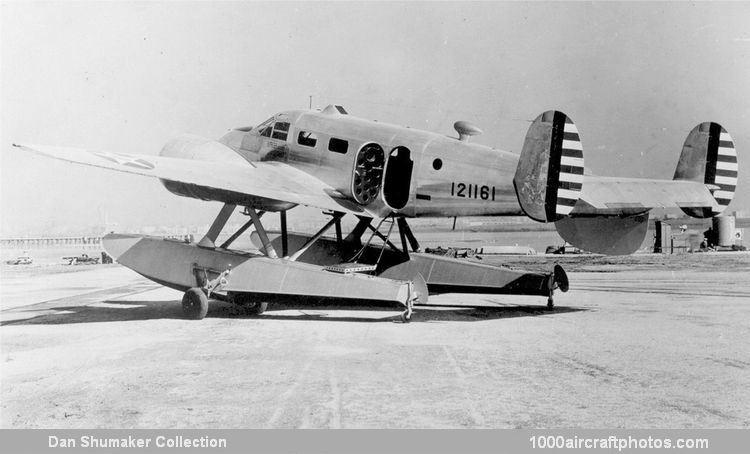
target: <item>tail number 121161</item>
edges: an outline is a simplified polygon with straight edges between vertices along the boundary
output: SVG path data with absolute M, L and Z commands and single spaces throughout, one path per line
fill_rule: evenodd
M 451 196 L 465 198 L 469 198 L 495 201 L 495 193 L 496 191 L 494 186 L 460 183 L 453 182 L 451 185 Z

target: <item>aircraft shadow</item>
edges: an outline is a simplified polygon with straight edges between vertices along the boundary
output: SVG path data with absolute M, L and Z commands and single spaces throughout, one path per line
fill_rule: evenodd
M 169 302 L 159 301 L 109 301 L 105 300 L 97 304 L 73 305 L 66 305 L 38 308 L 31 306 L 27 308 L 6 311 L 3 318 L 9 318 L 6 313 L 13 314 L 9 319 L 0 321 L 0 326 L 13 325 L 27 325 L 42 324 L 46 325 L 130 321 L 152 320 L 157 319 L 183 319 L 180 301 Z
M 184 319 L 180 300 L 170 301 L 105 301 L 92 305 L 66 305 L 47 308 L 30 308 L 8 311 L 16 317 L 4 316 L 5 320 L 0 321 L 0 326 L 13 325 L 46 325 L 136 321 L 163 319 Z M 244 308 L 220 301 L 211 301 L 206 318 L 312 321 L 372 323 L 401 323 L 400 316 L 401 308 L 390 304 L 367 302 L 355 305 L 350 304 L 309 304 L 273 303 L 263 315 L 252 315 Z M 550 311 L 543 305 L 505 305 L 501 306 L 493 305 L 453 306 L 428 304 L 416 306 L 411 322 L 476 322 L 519 317 L 552 316 L 572 312 L 585 311 L 589 309 L 573 307 L 558 307 Z M 350 312 L 372 311 L 357 317 Z M 383 312 L 381 316 L 372 314 L 376 312 Z
M 583 311 L 588 309 L 563 307 L 550 310 L 543 307 L 531 306 L 485 307 L 447 307 L 443 306 L 436 310 L 422 306 L 416 307 L 411 319 L 411 323 L 430 322 L 477 322 L 520 317 L 539 316 L 552 316 L 564 313 Z M 279 320 L 317 321 L 376 323 L 389 322 L 396 322 L 401 323 L 399 310 L 396 315 L 377 318 L 346 316 L 334 315 L 342 308 L 334 307 L 319 307 L 314 309 L 308 308 L 300 308 L 301 315 L 274 314 L 273 310 L 255 318 Z M 347 310 L 372 310 L 372 308 L 359 309 L 347 308 Z M 314 313 L 305 313 L 306 309 Z

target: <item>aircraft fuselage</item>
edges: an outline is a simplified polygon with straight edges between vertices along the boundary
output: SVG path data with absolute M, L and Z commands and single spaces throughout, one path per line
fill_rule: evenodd
M 358 118 L 340 112 L 330 106 L 323 111 L 288 111 L 280 113 L 250 130 L 233 130 L 220 140 L 247 161 L 277 161 L 293 166 L 325 182 L 345 197 L 353 199 L 370 210 L 387 215 L 391 210 L 410 217 L 430 216 L 522 215 L 512 182 L 518 159 L 515 154 L 430 132 Z M 225 158 L 235 160 L 236 156 Z

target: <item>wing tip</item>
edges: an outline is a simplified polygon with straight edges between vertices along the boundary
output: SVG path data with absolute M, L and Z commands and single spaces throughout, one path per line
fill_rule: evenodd
M 36 145 L 32 145 L 13 142 L 12 144 L 11 142 L 12 147 L 28 152 L 29 152 L 46 155 L 48 153 L 46 153 L 37 146 Z

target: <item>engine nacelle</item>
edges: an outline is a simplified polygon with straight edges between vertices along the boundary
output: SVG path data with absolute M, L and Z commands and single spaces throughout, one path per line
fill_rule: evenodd
M 225 144 L 209 139 L 194 135 L 183 135 L 167 142 L 160 152 L 160 156 L 190 160 L 213 162 L 219 161 L 238 166 L 248 166 L 247 161 L 234 150 Z M 292 208 L 295 204 L 287 202 L 256 197 L 247 194 L 164 179 L 159 179 L 166 189 L 176 195 L 208 201 L 215 201 L 243 206 L 252 206 L 263 211 L 277 211 Z
M 184 159 L 208 161 L 214 162 L 218 161 L 241 164 L 246 164 L 246 161 L 231 148 L 215 140 L 210 139 L 195 135 L 184 134 L 170 140 L 166 143 L 160 152 L 160 156 Z

